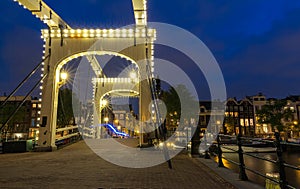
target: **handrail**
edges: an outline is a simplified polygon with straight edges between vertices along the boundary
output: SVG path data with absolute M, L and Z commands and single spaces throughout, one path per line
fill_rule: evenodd
M 298 171 L 300 171 L 300 167 L 299 167 L 285 163 L 282 157 L 282 146 L 285 145 L 297 146 L 300 147 L 300 144 L 290 143 L 286 142 L 282 142 L 279 136 L 279 132 L 275 132 L 275 141 L 264 140 L 246 137 L 241 137 L 239 134 L 237 137 L 237 144 L 240 150 L 236 150 L 223 145 L 222 146 L 222 141 L 219 137 L 232 137 L 232 136 L 220 134 L 217 136 L 218 152 L 218 161 L 219 167 L 224 167 L 224 163 L 223 165 L 222 159 L 224 159 L 234 164 L 239 166 L 240 178 L 243 180 L 247 180 L 247 174 L 246 176 L 245 170 L 247 170 L 255 174 L 279 184 L 282 189 L 291 188 L 293 189 L 294 187 L 288 184 L 285 173 L 285 168 L 289 168 Z M 270 142 L 274 143 L 276 149 L 277 161 L 249 153 L 242 150 L 243 145 L 241 141 L 242 139 L 247 140 L 255 141 Z M 267 161 L 269 162 L 277 165 L 279 169 L 279 175 L 280 179 L 278 180 L 273 178 L 269 176 L 267 176 L 260 172 L 252 169 L 244 165 L 243 158 L 244 154 L 245 155 L 261 160 Z M 222 148 L 238 153 L 240 162 L 237 162 L 228 158 L 224 157 L 221 149 Z
M 62 131 L 74 129 L 78 128 L 78 126 L 72 126 L 68 127 L 60 128 L 56 129 L 56 132 L 61 132 Z
M 55 140 L 57 141 L 65 139 L 70 138 L 74 136 L 78 136 L 79 134 L 79 132 L 75 132 L 77 133 L 71 133 L 73 134 L 66 135 L 62 137 L 56 138 Z

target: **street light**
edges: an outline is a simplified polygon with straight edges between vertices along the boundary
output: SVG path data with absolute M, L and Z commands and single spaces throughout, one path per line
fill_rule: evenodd
M 67 72 L 63 70 L 63 71 L 60 72 L 60 78 L 58 84 L 59 88 L 60 87 L 65 84 L 67 79 L 68 79 L 68 73 Z
M 105 117 L 104 120 L 106 123 L 110 120 L 109 119 L 108 117 Z
M 62 79 L 63 81 L 67 79 L 68 77 L 68 73 L 64 71 L 63 70 L 60 74 L 61 81 Z
M 105 98 L 104 100 L 100 100 L 100 107 L 103 108 L 108 105 L 108 102 Z
M 137 78 L 137 75 L 135 71 L 131 71 L 130 74 L 130 78 L 133 79 L 133 80 Z

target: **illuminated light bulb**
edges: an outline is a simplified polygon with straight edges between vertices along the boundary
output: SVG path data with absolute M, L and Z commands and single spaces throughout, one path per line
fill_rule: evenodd
M 40 86 L 41 91 L 43 88 L 43 86 Z
M 88 35 L 89 34 L 85 33 L 83 35 L 84 38 L 88 37 Z
M 40 96 L 42 96 L 42 93 L 39 93 Z
M 45 54 L 45 50 L 41 51 L 44 53 L 42 54 Z
M 66 80 L 68 77 L 68 73 L 63 71 L 63 72 L 60 73 L 60 77 L 62 80 Z
M 44 68 L 41 68 L 41 71 L 44 71 Z
M 84 28 L 83 33 L 88 33 L 88 31 L 89 30 L 85 29 Z
M 55 35 L 59 38 L 60 36 L 61 38 L 61 34 L 60 34 Z
M 42 56 L 42 59 L 45 59 L 45 56 Z M 44 62 L 43 61 L 43 63 L 44 63 Z
M 75 32 L 74 28 L 73 30 L 72 28 L 70 31 L 71 34 L 74 34 Z
M 67 29 L 65 29 L 63 30 L 65 34 L 68 34 L 69 32 L 69 30 Z
M 89 32 L 93 34 L 94 32 L 95 34 L 95 30 L 94 29 L 90 29 Z
M 109 33 L 109 37 L 114 37 L 114 33 Z
M 96 36 L 94 34 L 90 34 L 90 37 L 93 38 Z
M 98 34 L 102 32 L 101 31 L 100 29 L 96 29 L 96 33 Z
M 80 31 L 82 30 L 78 29 L 75 31 L 79 34 L 82 32 Z
M 72 34 L 71 33 L 70 37 L 74 37 L 76 35 Z
M 97 32 L 96 37 L 101 37 L 101 35 L 102 34 L 98 33 Z
M 53 38 L 55 35 L 53 34 L 49 35 Z
M 66 38 L 68 37 L 68 34 L 66 34 L 62 35 Z

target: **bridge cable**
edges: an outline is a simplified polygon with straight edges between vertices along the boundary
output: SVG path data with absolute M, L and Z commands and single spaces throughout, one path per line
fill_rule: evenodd
M 34 86 L 27 94 L 22 101 L 17 107 L 14 111 L 15 112 L 11 113 L 7 120 L 4 122 L 0 128 L 0 131 L 2 131 L 2 129 L 6 126 L 9 121 L 11 121 L 11 120 L 21 107 L 25 102 L 28 96 L 31 95 L 32 92 L 39 86 L 40 82 L 41 82 L 45 79 L 48 74 L 45 74 Z
M 28 81 L 28 80 L 37 70 L 50 55 L 47 55 L 32 71 L 22 80 L 24 81 L 21 81 L 19 85 L 9 94 L 2 104 L 1 104 L 0 108 L 1 110 L 4 106 L 13 95 L 22 87 L 24 83 Z
M 146 48 L 146 62 L 147 60 L 146 69 L 147 75 L 149 84 L 150 84 L 151 95 L 153 102 L 155 110 L 156 118 L 156 120 L 158 127 L 160 130 L 163 136 L 164 145 L 163 146 L 164 156 L 166 161 L 167 161 L 169 169 L 172 169 L 172 164 L 167 147 L 166 146 L 165 141 L 167 140 L 166 133 L 165 124 L 166 126 L 166 119 L 162 125 L 160 110 L 157 103 L 158 96 L 156 92 L 156 89 L 155 80 L 152 76 L 151 69 L 148 57 L 148 48 Z M 156 137 L 158 137 L 157 134 L 157 128 L 155 133 Z M 160 128 L 163 127 L 165 128 Z

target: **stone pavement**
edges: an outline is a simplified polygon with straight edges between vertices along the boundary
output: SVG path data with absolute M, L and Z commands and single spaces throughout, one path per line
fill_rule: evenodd
M 14 154 L 0 154 L 0 188 L 113 188 L 117 189 L 136 188 L 175 188 L 232 189 L 237 188 L 226 181 L 196 158 L 191 158 L 186 154 L 183 153 L 172 159 L 173 169 L 168 169 L 167 162 L 154 167 L 136 169 L 120 167 L 112 164 L 100 158 L 86 145 L 84 141 L 81 141 L 54 152 L 33 152 Z

